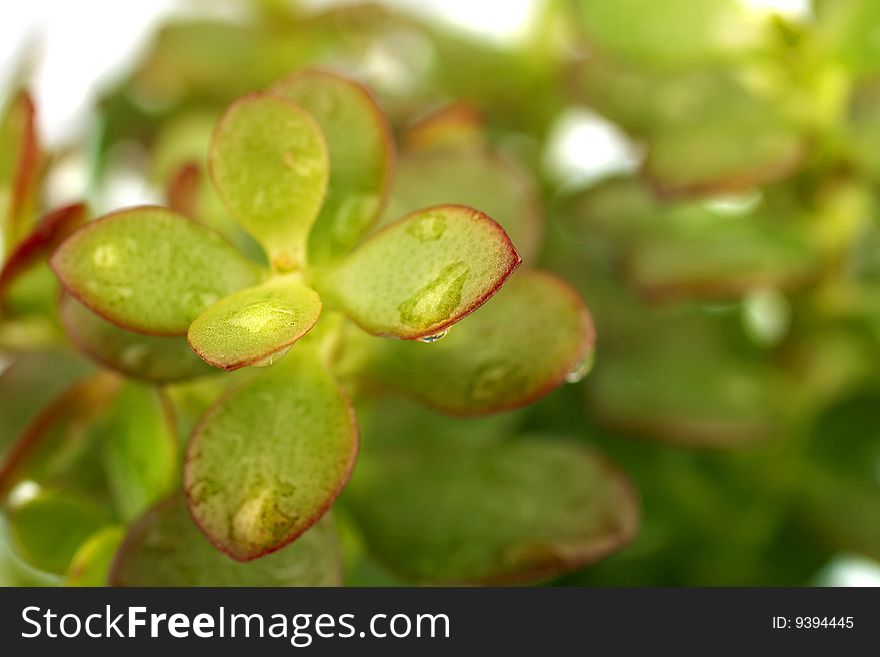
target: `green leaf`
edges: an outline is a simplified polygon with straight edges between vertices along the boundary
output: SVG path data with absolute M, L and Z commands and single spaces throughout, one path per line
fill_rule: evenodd
M 63 490 L 89 494 L 102 499 L 106 490 L 106 481 L 99 457 L 96 429 L 101 414 L 113 400 L 119 384 L 118 378 L 100 373 L 75 383 L 45 405 L 14 441 L 0 463 L 0 492 L 6 492 L 22 481 L 32 481 L 41 485 Z
M 341 265 L 330 273 L 326 282 L 331 292 L 354 321 L 365 330 L 373 334 L 413 339 L 437 334 L 477 308 L 496 292 L 520 262 L 520 258 L 503 229 L 486 215 L 469 207 L 450 205 L 424 209 L 384 228 L 361 246 Z
M 109 518 L 104 510 L 86 498 L 45 490 L 21 502 L 11 504 L 7 513 L 11 543 L 16 553 L 29 564 L 41 570 L 59 574 L 65 573 L 78 549 L 90 536 L 108 522 Z
M 576 1 L 572 3 L 580 19 L 580 24 L 589 43 L 604 53 L 655 67 L 685 67 L 742 53 L 760 42 L 761 32 L 750 18 L 743 7 L 734 0 L 669 0 L 659 3 L 642 0 L 591 0 L 587 2 Z
M 487 138 L 485 132 L 485 121 L 481 113 L 472 106 L 461 102 L 456 102 L 442 107 L 408 128 L 404 136 L 406 150 L 412 152 L 423 150 L 468 149 L 475 153 L 481 152 L 487 145 Z
M 517 251 L 527 263 L 533 259 L 540 244 L 543 231 L 541 205 L 533 181 L 528 173 L 511 161 L 489 151 L 460 148 L 418 150 L 407 153 L 401 157 L 391 197 L 385 217 L 385 223 L 419 209 L 439 204 L 457 203 L 480 209 L 498 222 L 509 236 Z
M 3 253 L 9 253 L 25 233 L 36 205 L 37 187 L 41 156 L 36 130 L 35 109 L 29 93 L 22 91 L 13 97 L 0 118 L 0 231 L 2 235 Z
M 325 513 L 350 476 L 358 448 L 357 429 L 351 407 L 314 353 L 302 346 L 218 402 L 204 417 L 188 444 L 184 470 L 184 486 L 193 518 L 213 544 L 234 558 L 243 562 L 272 552 L 293 541 Z
M 304 534 L 294 544 L 256 561 L 241 563 L 232 560 L 216 550 L 194 526 L 181 496 L 176 495 L 152 508 L 131 529 L 114 562 L 109 581 L 114 586 L 328 586 L 341 585 L 341 564 L 337 535 L 331 518 L 325 518 Z
M 597 560 L 627 544 L 635 534 L 640 513 L 636 493 L 622 473 L 593 450 L 571 443 L 546 439 L 521 439 L 480 449 L 438 450 L 418 453 L 404 450 L 363 458 L 346 493 L 371 551 L 391 570 L 417 582 L 450 583 L 498 583 L 546 579 Z
M 321 301 L 316 292 L 303 283 L 300 275 L 277 276 L 257 287 L 242 290 L 222 299 L 207 309 L 191 324 L 188 335 L 189 344 L 200 357 L 211 365 L 228 370 L 234 370 L 249 365 L 260 364 L 273 355 L 287 348 L 304 335 L 314 326 L 321 312 Z
M 65 586 L 74 587 L 101 587 L 106 586 L 109 571 L 116 553 L 125 535 L 123 527 L 111 526 L 100 530 L 90 537 L 77 551 L 72 560 L 66 576 Z
M 53 255 L 51 265 L 67 291 L 99 315 L 127 329 L 155 335 L 185 335 L 191 321 L 207 307 L 229 293 L 257 283 L 259 275 L 257 267 L 242 257 L 215 232 L 166 209 L 155 207 L 139 207 L 119 211 L 87 225 L 70 237 Z
M 51 402 L 76 381 L 94 370 L 87 362 L 70 350 L 50 349 L 45 351 L 26 352 L 16 356 L 0 374 L 0 458 L 5 457 L 5 452 Z
M 590 316 L 580 296 L 562 280 L 547 273 L 526 270 L 515 273 L 501 291 L 476 313 L 459 322 L 443 339 L 430 344 L 381 340 L 353 331 L 354 349 L 364 348 L 366 361 L 354 368 L 371 382 L 409 395 L 441 411 L 463 415 L 492 413 L 525 405 L 547 394 L 566 380 L 582 376 L 592 360 L 595 334 Z
M 394 154 L 390 127 L 384 114 L 368 90 L 354 81 L 325 71 L 310 69 L 301 71 L 283 79 L 271 87 L 270 92 L 295 102 L 310 112 L 320 126 L 326 139 L 330 165 L 330 171 L 326 199 L 309 237 L 309 256 L 313 261 L 322 262 L 350 251 L 377 219 L 384 203 L 392 175 Z
M 34 265 L 50 255 L 54 249 L 87 219 L 88 209 L 84 204 L 73 204 L 54 210 L 43 217 L 31 233 L 19 243 L 12 250 L 0 270 L 0 298 L 15 280 Z
M 327 148 L 320 128 L 311 115 L 295 104 L 282 98 L 263 94 L 251 94 L 233 103 L 223 117 L 215 133 L 210 156 L 210 170 L 216 186 L 229 209 L 243 227 L 264 246 L 274 269 L 284 271 L 302 269 L 305 263 L 307 239 L 324 201 L 329 173 Z
M 117 397 L 103 427 L 103 459 L 111 491 L 121 516 L 127 520 L 135 518 L 174 488 L 178 474 L 178 443 L 173 416 L 169 403 L 154 389 L 137 383 L 125 383 Z
M 155 383 L 168 383 L 203 376 L 214 371 L 195 354 L 183 336 L 164 337 L 146 335 L 125 330 L 101 318 L 68 294 L 63 294 L 59 301 L 59 315 L 67 336 L 78 349 L 98 363 L 125 376 Z

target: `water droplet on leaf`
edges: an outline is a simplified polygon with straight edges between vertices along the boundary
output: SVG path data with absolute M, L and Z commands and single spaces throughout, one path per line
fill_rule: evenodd
M 409 299 L 399 306 L 400 319 L 405 324 L 414 328 L 425 328 L 434 325 L 451 316 L 461 303 L 462 289 L 469 275 L 470 271 L 463 261 L 459 261 L 444 268 L 434 280 L 418 291 Z
M 421 216 L 414 220 L 407 229 L 407 233 L 423 242 L 430 241 L 435 241 L 441 238 L 446 229 L 446 220 L 440 213 L 429 213 Z
M 419 338 L 419 342 L 428 343 L 428 344 L 436 342 L 443 339 L 448 333 L 450 329 L 447 329 L 435 334 Z
M 595 361 L 595 353 L 593 350 L 589 350 L 585 356 L 575 364 L 573 368 L 566 374 L 565 379 L 567 383 L 577 383 L 584 379 L 592 369 Z

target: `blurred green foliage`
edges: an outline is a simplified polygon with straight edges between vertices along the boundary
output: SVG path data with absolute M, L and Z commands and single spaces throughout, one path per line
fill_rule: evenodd
M 880 559 L 880 243 L 877 195 L 880 188 L 880 10 L 874 0 L 814 0 L 807 14 L 795 17 L 757 10 L 738 0 L 546 0 L 521 38 L 503 45 L 377 5 L 353 5 L 312 12 L 290 3 L 241 3 L 242 21 L 178 20 L 163 27 L 135 69 L 103 96 L 89 154 L 91 205 L 101 209 L 102 193 L 134 152 L 147 154 L 137 169 L 177 212 L 200 218 L 251 257 L 260 249 L 233 221 L 208 178 L 207 155 L 215 123 L 231 102 L 305 67 L 325 67 L 364 83 L 387 115 L 399 153 L 383 223 L 436 202 L 473 205 L 502 224 L 528 267 L 539 266 L 568 282 L 586 300 L 596 327 L 596 357 L 552 394 L 536 380 L 562 381 L 547 364 L 577 350 L 562 327 L 578 321 L 564 289 L 515 292 L 543 273 L 521 271 L 490 301 L 436 345 L 379 342 L 346 326 L 313 336 L 355 404 L 361 433 L 360 465 L 326 521 L 277 554 L 241 565 L 220 556 L 188 520 L 177 492 L 180 449 L 206 409 L 249 374 L 208 375 L 179 343 L 144 342 L 95 318 L 67 297 L 56 310 L 57 285 L 40 259 L 56 243 L 47 235 L 29 273 L 2 280 L 0 350 L 8 364 L 0 375 L 0 488 L 5 497 L 7 553 L 0 553 L 0 582 L 96 584 L 107 576 L 121 584 L 334 583 L 365 585 L 436 582 L 548 581 L 568 585 L 810 585 L 840 553 Z M 22 261 L 13 248 L 45 211 L 35 182 L 55 158 L 28 142 L 26 95 L 10 101 L 0 133 L 0 209 L 4 214 L 7 264 Z M 588 110 L 624 133 L 637 162 L 602 177 L 565 177 L 553 158 L 563 117 Z

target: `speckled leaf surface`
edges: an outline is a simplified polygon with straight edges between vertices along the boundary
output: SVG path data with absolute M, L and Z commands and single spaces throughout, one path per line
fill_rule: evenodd
M 192 436 L 187 449 L 184 470 L 184 485 L 191 513 L 202 530 L 217 547 L 239 561 L 253 559 L 283 547 L 315 523 L 325 513 L 350 476 L 358 448 L 358 433 L 351 407 L 317 357 L 309 348 L 294 348 L 286 357 L 221 399 L 205 416 Z
M 129 377 L 155 383 L 169 383 L 211 374 L 213 370 L 192 351 L 184 336 L 152 336 L 125 330 L 101 318 L 68 294 L 63 294 L 59 301 L 59 316 L 66 333 L 74 345 L 87 356 L 99 364 Z
M 357 324 L 372 334 L 412 339 L 437 334 L 474 310 L 496 292 L 520 262 L 520 258 L 504 230 L 488 216 L 469 207 L 450 205 L 424 209 L 384 228 L 361 246 L 338 268 L 326 280 L 332 294 Z
M 288 271 L 302 268 L 306 260 L 307 239 L 325 198 L 329 173 L 327 146 L 320 128 L 311 115 L 294 103 L 279 97 L 262 94 L 252 94 L 236 101 L 227 111 L 215 132 L 210 155 L 210 170 L 217 188 L 229 209 L 243 227 L 264 246 L 274 269 Z
M 194 351 L 209 364 L 229 371 L 249 365 L 261 363 L 271 356 L 288 347 L 310 330 L 321 313 L 321 301 L 316 292 L 302 282 L 299 275 L 286 275 L 273 278 L 259 286 L 242 290 L 222 299 L 197 317 L 189 328 L 188 341 Z
M 597 453 L 583 446 L 547 438 L 533 438 L 506 442 L 479 449 L 389 452 L 363 458 L 346 494 L 372 553 L 400 575 L 419 582 L 448 583 L 499 583 L 545 579 L 594 561 L 629 542 L 635 534 L 640 514 L 635 490 L 624 475 Z
M 245 563 L 234 561 L 215 549 L 194 525 L 181 496 L 177 495 L 154 506 L 133 526 L 117 554 L 108 583 L 115 586 L 333 586 L 341 584 L 341 560 L 337 535 L 332 519 L 327 517 L 301 536 L 295 543 L 261 559 Z
M 326 139 L 330 164 L 330 171 L 326 199 L 309 237 L 309 259 L 319 263 L 349 252 L 377 219 L 382 208 L 393 171 L 393 149 L 390 126 L 383 112 L 366 88 L 354 81 L 326 71 L 312 69 L 301 71 L 281 80 L 270 88 L 271 93 L 290 99 L 306 109 L 318 122 Z
M 173 415 L 167 402 L 156 389 L 138 383 L 126 383 L 119 392 L 103 428 L 102 454 L 110 488 L 117 508 L 124 519 L 133 519 L 173 489 L 179 473 L 179 449 Z
M 99 315 L 130 330 L 159 335 L 185 335 L 191 321 L 207 307 L 233 291 L 255 284 L 260 276 L 258 268 L 244 258 L 217 233 L 169 210 L 157 207 L 139 207 L 119 211 L 83 227 L 62 244 L 51 259 L 52 266 L 67 291 Z
M 356 369 L 371 382 L 400 391 L 444 412 L 463 415 L 490 413 L 525 405 L 543 396 L 565 381 L 583 376 L 592 361 L 595 335 L 591 318 L 583 301 L 569 285 L 553 275 L 533 270 L 520 270 L 514 274 L 504 287 L 477 312 L 458 323 L 441 340 L 428 344 L 417 342 L 378 340 L 361 332 L 351 332 L 355 350 L 364 348 L 366 360 Z
M 401 155 L 391 197 L 383 220 L 387 223 L 416 210 L 438 204 L 455 203 L 477 208 L 489 215 L 502 226 L 525 263 L 533 259 L 540 244 L 542 233 L 542 220 L 541 205 L 534 185 L 529 175 L 514 163 L 492 152 L 462 148 L 418 150 Z

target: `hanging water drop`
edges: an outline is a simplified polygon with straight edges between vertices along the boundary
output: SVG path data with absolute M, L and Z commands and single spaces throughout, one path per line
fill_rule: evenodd
M 425 336 L 418 338 L 419 341 L 428 344 L 436 342 L 446 337 L 449 332 L 449 329 L 445 329 L 438 333 L 433 335 Z
M 589 350 L 587 354 L 575 364 L 573 368 L 566 374 L 565 379 L 567 383 L 577 383 L 584 379 L 592 369 L 594 364 L 594 350 Z

